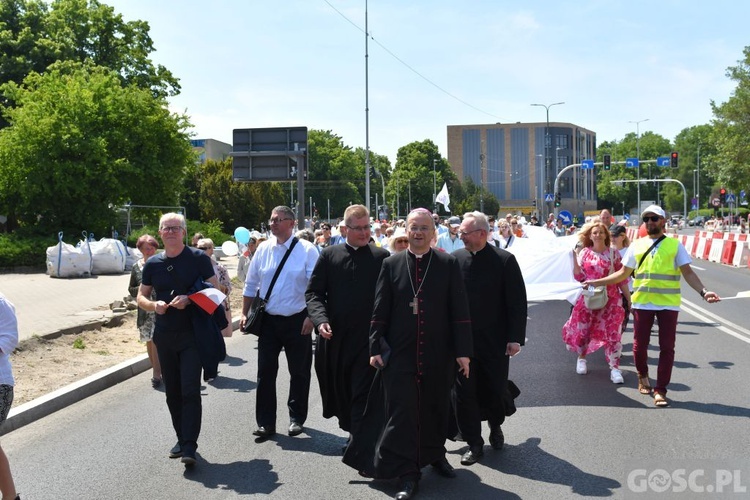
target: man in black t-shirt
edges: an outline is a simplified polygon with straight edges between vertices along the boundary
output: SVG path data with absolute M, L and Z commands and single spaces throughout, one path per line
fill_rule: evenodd
M 188 291 L 199 278 L 210 283 L 218 290 L 219 286 L 209 257 L 201 251 L 184 246 L 186 223 L 182 214 L 168 213 L 161 217 L 159 228 L 160 236 L 164 243 L 165 253 L 149 258 L 143 269 L 142 281 L 137 298 L 138 306 L 144 310 L 156 312 L 154 338 L 161 366 L 168 408 L 178 441 L 169 454 L 170 458 L 182 457 L 181 461 L 186 465 L 194 465 L 196 461 L 197 438 L 200 432 L 202 411 L 200 389 L 201 361 L 193 327 L 191 307 Z M 156 301 L 150 299 L 152 290 L 156 292 Z

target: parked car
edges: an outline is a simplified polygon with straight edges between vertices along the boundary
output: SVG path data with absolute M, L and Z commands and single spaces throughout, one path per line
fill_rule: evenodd
M 701 216 L 699 215 L 688 221 L 688 225 L 690 226 L 701 227 L 703 226 L 706 220 L 706 216 Z

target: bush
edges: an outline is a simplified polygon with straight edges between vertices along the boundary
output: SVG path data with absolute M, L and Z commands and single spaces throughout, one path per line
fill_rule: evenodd
M 58 240 L 56 235 L 52 236 L 22 235 L 15 233 L 8 234 L 0 234 L 0 269 L 11 269 L 17 267 L 31 267 L 41 269 L 46 269 L 46 251 L 47 247 L 55 245 Z

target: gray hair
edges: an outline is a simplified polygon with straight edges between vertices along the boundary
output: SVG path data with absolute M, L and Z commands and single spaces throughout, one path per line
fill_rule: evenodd
M 314 242 L 315 240 L 313 233 L 309 230 L 307 229 L 303 229 L 296 232 L 296 237 L 299 239 L 304 239 L 311 242 Z
M 290 207 L 286 206 L 278 206 L 272 209 L 272 213 L 275 212 L 281 214 L 286 217 L 290 218 L 295 221 L 296 217 L 293 211 Z
M 184 215 L 179 213 L 169 212 L 171 213 L 166 213 L 161 216 L 159 223 L 159 229 L 163 229 L 163 222 L 167 220 L 178 219 L 181 228 L 186 231 L 186 221 Z
M 463 219 L 465 220 L 470 219 L 475 229 L 482 229 L 489 232 L 489 224 L 487 216 L 483 213 L 479 211 L 474 211 L 472 212 L 468 212 L 464 214 Z

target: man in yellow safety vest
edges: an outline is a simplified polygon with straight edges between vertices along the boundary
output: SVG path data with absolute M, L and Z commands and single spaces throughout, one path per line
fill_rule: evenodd
M 651 394 L 651 388 L 648 376 L 648 347 L 654 319 L 658 320 L 660 352 L 655 386 L 653 390 L 655 405 L 661 407 L 669 405 L 666 395 L 673 366 L 677 319 L 681 304 L 680 285 L 681 276 L 708 303 L 718 302 L 721 298 L 715 293 L 705 289 L 700 279 L 690 266 L 692 259 L 682 244 L 675 238 L 668 238 L 665 234 L 666 215 L 664 209 L 653 204 L 643 211 L 641 218 L 645 225 L 649 236 L 633 241 L 623 258 L 623 267 L 618 271 L 604 278 L 584 282 L 583 287 L 613 284 L 622 281 L 634 273 L 632 304 L 634 319 L 634 331 L 633 354 L 638 376 L 638 390 L 643 394 Z

